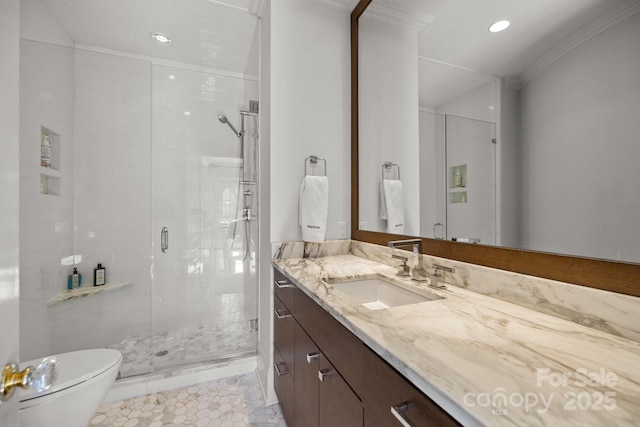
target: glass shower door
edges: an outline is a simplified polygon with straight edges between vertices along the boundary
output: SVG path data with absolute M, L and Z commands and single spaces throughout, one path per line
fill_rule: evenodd
M 217 117 L 224 112 L 232 120 L 241 109 L 247 88 L 256 82 L 164 66 L 153 65 L 153 80 L 152 193 L 152 347 L 154 369 L 207 361 L 215 361 L 256 353 L 257 333 L 251 329 L 251 320 L 257 318 L 257 286 L 252 279 L 250 257 L 246 256 L 245 224 L 243 218 L 244 185 L 242 181 L 242 162 L 239 139 L 218 121 Z
M 492 245 L 496 243 L 496 132 L 494 123 L 454 116 L 447 114 L 445 118 L 446 140 L 446 231 L 447 239 Z

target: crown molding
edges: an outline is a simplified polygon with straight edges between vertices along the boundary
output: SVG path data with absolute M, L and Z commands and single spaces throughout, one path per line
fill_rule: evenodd
M 398 25 L 419 32 L 423 31 L 426 26 L 433 22 L 434 16 L 428 14 L 423 12 L 402 7 L 394 3 L 381 0 L 373 2 L 367 7 L 366 12 L 367 16 L 381 21 Z
M 351 13 L 359 1 L 360 0 L 314 0 L 320 3 L 323 3 L 333 8 L 346 12 Z
M 521 87 L 557 60 L 575 48 L 594 37 L 640 11 L 640 3 L 636 0 L 630 0 L 586 25 L 556 45 L 527 67 L 519 77 Z

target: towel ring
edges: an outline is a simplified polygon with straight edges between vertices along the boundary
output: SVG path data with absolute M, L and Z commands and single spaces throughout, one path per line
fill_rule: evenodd
M 327 176 L 327 164 L 326 159 L 313 155 L 311 155 L 305 159 L 304 171 L 306 175 Z M 319 162 L 323 162 L 324 172 L 322 175 L 315 173 Z
M 397 164 L 387 161 L 382 165 L 381 170 L 381 177 L 383 181 L 385 178 L 385 172 L 387 172 L 389 176 L 390 175 L 387 179 L 395 179 L 400 180 L 400 168 Z

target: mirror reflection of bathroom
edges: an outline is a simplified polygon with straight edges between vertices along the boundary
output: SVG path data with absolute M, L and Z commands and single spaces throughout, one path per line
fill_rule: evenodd
M 638 70 L 640 63 L 637 46 L 639 22 L 638 2 L 625 0 L 502 2 L 486 0 L 464 0 L 405 2 L 395 21 L 384 20 L 384 12 L 394 1 L 373 0 L 359 21 L 358 52 L 359 122 L 359 210 L 361 230 L 385 231 L 384 224 L 372 216 L 378 197 L 376 173 L 379 163 L 399 152 L 394 161 L 403 164 L 403 186 L 408 197 L 404 197 L 405 234 L 432 238 L 434 223 L 447 224 L 446 240 L 472 238 L 489 245 L 632 262 L 640 261 L 639 229 L 631 212 L 638 212 L 640 196 L 636 188 L 621 189 L 621 183 L 639 181 L 639 169 L 630 160 L 640 157 L 636 116 L 640 105 Z M 465 139 L 471 123 L 477 123 L 479 135 L 486 132 L 487 150 L 476 160 L 485 166 L 475 165 L 471 150 L 461 159 L 455 146 L 471 144 L 474 136 Z M 467 164 L 467 188 L 455 184 L 457 166 Z M 490 197 L 487 192 L 492 183 L 477 181 L 475 176 L 489 176 L 485 167 L 492 167 L 495 183 Z M 500 32 L 490 31 L 491 24 L 508 16 L 512 23 Z M 596 205 L 607 206 L 607 221 L 603 219 Z M 495 129 L 480 130 L 482 121 Z
M 257 265 L 259 201 L 258 16 L 246 5 L 198 0 L 144 3 L 153 13 L 140 22 L 133 11 L 105 12 L 97 1 L 23 0 L 21 20 L 24 24 L 20 44 L 21 237 L 20 242 L 20 353 L 23 361 L 70 353 L 74 362 L 61 355 L 59 379 L 67 377 L 69 363 L 81 363 L 83 358 L 101 359 L 116 379 L 112 390 L 125 397 L 134 383 L 145 384 L 152 378 L 179 377 L 195 372 L 218 377 L 240 371 L 231 365 L 253 372 L 258 340 Z M 149 36 L 161 29 L 165 37 L 173 37 L 173 43 L 163 46 Z M 243 132 L 240 138 L 217 119 L 222 114 Z M 113 353 L 85 353 L 90 349 L 116 349 L 121 358 Z M 93 411 L 111 388 L 108 384 Z

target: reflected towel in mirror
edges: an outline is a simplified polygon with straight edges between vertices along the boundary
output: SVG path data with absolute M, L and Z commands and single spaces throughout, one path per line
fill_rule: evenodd
M 328 180 L 326 176 L 313 176 L 307 175 L 303 178 L 300 189 L 299 210 L 299 223 L 301 227 L 302 235 L 302 240 L 308 242 L 321 242 L 325 240 L 326 229 L 328 213 Z
M 404 211 L 403 188 L 401 180 L 393 180 L 385 179 L 381 181 L 380 190 L 380 219 L 387 219 L 387 226 L 386 231 L 390 233 L 402 234 L 404 231 Z

